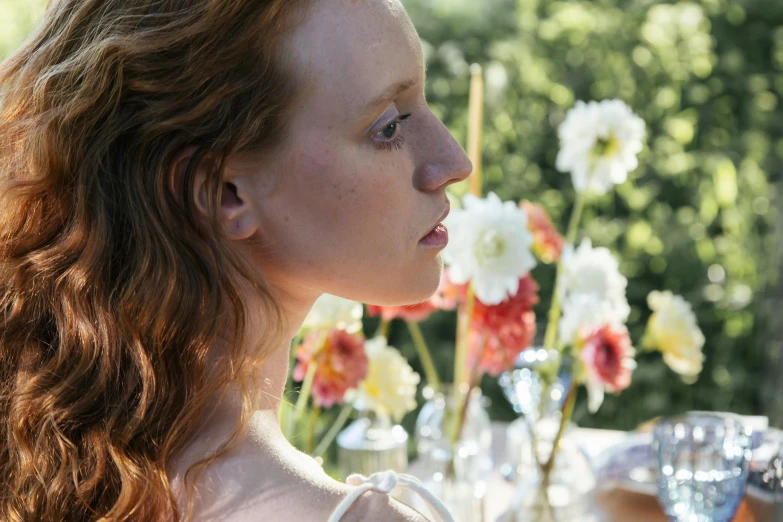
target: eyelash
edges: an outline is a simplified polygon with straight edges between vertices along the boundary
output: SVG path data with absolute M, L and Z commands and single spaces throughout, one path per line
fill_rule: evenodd
M 391 150 L 394 148 L 398 150 L 401 149 L 405 141 L 405 135 L 403 131 L 405 121 L 412 115 L 410 114 L 400 116 L 388 124 L 378 133 L 374 136 L 377 136 L 392 125 L 397 125 L 397 131 L 394 137 L 385 141 L 375 141 L 376 146 L 382 149 Z

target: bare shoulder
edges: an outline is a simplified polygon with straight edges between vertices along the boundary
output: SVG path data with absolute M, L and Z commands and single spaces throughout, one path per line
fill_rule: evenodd
M 312 479 L 295 485 L 291 484 L 284 490 L 280 490 L 274 495 L 262 493 L 228 510 L 222 512 L 220 516 L 210 520 L 225 522 L 255 522 L 271 520 L 278 522 L 327 522 L 332 514 L 350 493 L 352 488 L 341 483 L 324 481 L 313 481 Z M 386 494 L 369 491 L 359 497 L 344 514 L 339 522 L 430 522 L 423 515 Z
M 314 460 L 291 447 L 281 436 L 277 437 L 273 434 L 261 433 L 254 439 L 249 438 L 233 450 L 231 454 L 210 464 L 197 478 L 194 485 L 193 522 L 327 522 L 332 514 L 356 488 L 330 478 Z M 421 514 L 383 493 L 368 491 L 361 495 L 344 514 L 339 522 L 429 522 Z M 181 508 L 185 503 L 180 491 L 178 502 Z
M 279 517 L 272 520 L 299 522 L 303 520 L 317 522 L 327 522 L 332 514 L 349 495 L 354 491 L 354 487 L 335 481 L 324 474 L 315 481 L 311 475 L 305 480 L 301 480 L 286 493 L 285 497 L 289 499 L 285 503 L 292 507 L 277 511 Z M 423 515 L 387 494 L 368 490 L 355 500 L 339 521 L 342 522 L 430 522 Z M 269 516 L 270 512 L 265 510 L 264 515 Z
M 252 458 L 239 459 L 228 459 L 212 473 L 207 473 L 202 484 L 213 486 L 200 488 L 198 496 L 199 500 L 194 522 L 257 522 L 264 521 L 287 522 L 327 522 L 332 514 L 356 488 L 331 479 L 316 465 L 282 465 L 266 461 L 263 466 L 251 466 Z M 368 490 L 356 499 L 339 522 L 430 522 L 423 515 L 386 494 Z
M 369 492 L 364 494 L 342 518 L 341 522 L 384 522 L 388 521 L 401 522 L 430 522 L 423 515 L 389 496 L 381 493 L 373 492 Z

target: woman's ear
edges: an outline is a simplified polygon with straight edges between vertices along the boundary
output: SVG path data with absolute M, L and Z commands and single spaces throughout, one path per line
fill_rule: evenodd
M 219 213 L 224 232 L 229 239 L 239 240 L 251 238 L 259 230 L 259 221 L 252 205 L 252 182 L 241 172 L 233 172 L 227 167 L 223 182 Z M 212 159 L 207 157 L 202 159 L 196 169 L 191 195 L 197 212 L 205 219 L 208 215 L 208 211 L 206 182 L 207 172 L 212 164 Z M 181 186 L 181 180 L 188 165 L 197 149 L 193 147 L 189 147 L 177 154 L 172 162 L 170 177 L 172 188 Z
M 226 177 L 223 182 L 220 206 L 220 216 L 224 226 L 224 231 L 229 239 L 238 240 L 248 239 L 256 234 L 260 228 L 260 219 L 253 205 L 253 184 L 249 178 L 239 174 L 233 176 L 229 169 L 226 169 Z

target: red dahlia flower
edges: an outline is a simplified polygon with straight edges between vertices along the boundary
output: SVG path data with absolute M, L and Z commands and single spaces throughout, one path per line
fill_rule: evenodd
M 473 314 L 469 330 L 469 351 L 468 356 L 471 366 L 481 373 L 486 372 L 494 376 L 511 369 L 518 354 L 531 345 L 536 330 L 535 313 L 532 308 L 538 303 L 538 286 L 529 274 L 520 279 L 518 293 L 495 306 L 484 305 L 480 300 L 475 299 Z

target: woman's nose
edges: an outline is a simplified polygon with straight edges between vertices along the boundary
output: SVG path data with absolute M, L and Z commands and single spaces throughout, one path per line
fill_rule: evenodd
M 418 164 L 414 176 L 414 181 L 417 189 L 427 192 L 432 192 L 445 189 L 448 185 L 465 180 L 472 172 L 473 166 L 471 161 L 461 146 L 438 118 L 430 112 L 430 119 L 425 131 L 419 136 L 415 137 L 416 160 Z

